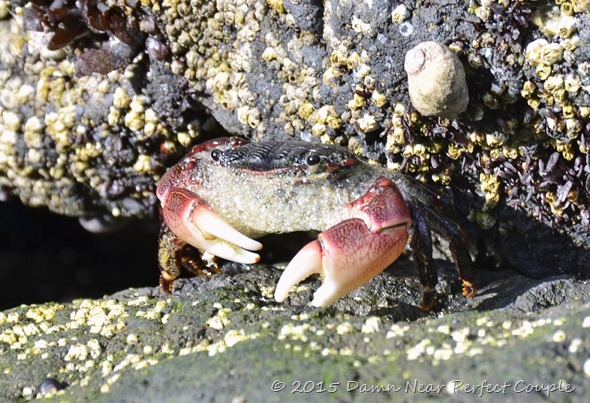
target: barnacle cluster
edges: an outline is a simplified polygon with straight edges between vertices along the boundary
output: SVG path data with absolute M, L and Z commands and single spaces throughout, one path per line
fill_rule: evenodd
M 14 6 L 0 0 L 0 15 L 9 16 L 2 6 L 11 8 L 13 19 L 1 22 L 6 39 L 2 44 L 0 76 L 1 100 L 0 176 L 3 184 L 20 190 L 19 196 L 28 203 L 37 195 L 44 195 L 33 204 L 47 204 L 59 212 L 83 211 L 104 203 L 125 215 L 137 210 L 145 213 L 153 204 L 153 184 L 161 172 L 208 127 L 196 121 L 199 102 L 228 131 L 261 140 L 293 137 L 345 145 L 374 162 L 412 173 L 422 181 L 454 185 L 466 194 L 473 192 L 480 195 L 464 203 L 485 227 L 490 225 L 494 207 L 504 202 L 525 209 L 546 222 L 589 224 L 588 144 L 587 139 L 590 31 L 586 0 L 538 2 L 521 0 L 459 2 L 456 7 L 442 7 L 434 2 L 374 0 L 370 2 L 299 0 L 282 1 L 266 0 L 165 0 L 13 1 Z M 470 101 L 458 120 L 424 116 L 411 106 L 404 66 L 404 54 L 419 43 L 429 41 L 444 44 L 464 65 Z M 66 208 L 58 199 L 77 199 Z M 62 44 L 50 52 L 47 43 Z M 27 36 L 16 34 L 26 24 Z M 34 186 L 48 186 L 40 192 L 33 191 Z M 57 6 L 60 17 L 51 16 Z
M 155 183 L 170 160 L 176 159 L 201 131 L 201 122 L 190 98 L 186 82 L 172 74 L 161 59 L 167 53 L 156 43 L 157 29 L 150 26 L 150 19 L 142 14 L 141 25 L 133 14 L 125 15 L 123 6 L 113 6 L 89 0 L 78 3 L 71 1 L 35 1 L 11 8 L 12 18 L 0 22 L 0 184 L 24 203 L 33 206 L 43 205 L 58 213 L 76 216 L 110 215 L 143 217 L 153 214 L 156 201 L 154 194 Z M 126 5 L 128 12 L 134 8 Z
M 456 121 L 425 119 L 417 115 L 402 102 L 395 105 L 388 132 L 386 149 L 390 168 L 408 170 L 424 181 L 450 183 L 459 171 L 472 178 L 472 185 L 461 184 L 464 190 L 470 189 L 484 197 L 481 201 L 470 200 L 471 217 L 485 228 L 495 225 L 493 209 L 501 202 L 523 210 L 544 222 L 560 228 L 577 228 L 582 235 L 590 223 L 590 163 L 587 140 L 589 108 L 589 59 L 585 44 L 590 39 L 587 14 L 588 2 L 558 1 L 554 6 L 532 2 L 511 1 L 473 3 L 470 10 L 479 20 L 474 26 L 476 34 L 470 41 L 458 40 L 448 46 L 465 60 L 471 101 L 463 119 Z
M 334 4 L 337 9 L 333 14 L 317 1 L 297 1 L 281 2 L 284 7 L 269 1 L 255 0 L 236 0 L 221 2 L 166 3 L 162 15 L 170 43 L 173 71 L 184 76 L 195 89 L 211 95 L 201 100 L 228 129 L 259 138 L 281 137 L 285 135 L 305 138 L 318 137 L 325 142 L 346 142 L 349 136 L 341 136 L 352 128 L 364 134 L 380 131 L 392 89 L 388 95 L 381 88 L 388 89 L 385 83 L 377 83 L 371 72 L 371 57 L 367 47 L 340 33 L 340 19 L 347 19 L 346 32 L 358 38 L 368 38 L 370 43 L 389 21 L 386 14 L 376 20 L 368 18 L 377 12 L 370 7 L 392 11 L 388 2 L 375 2 L 373 6 L 350 3 Z
M 589 56 L 584 44 L 590 39 L 588 32 L 588 13 L 590 2 L 586 1 L 561 1 L 536 8 L 532 14 L 532 23 L 538 27 L 541 35 L 524 43 L 524 82 L 520 93 L 530 107 L 525 124 L 538 146 L 523 148 L 524 168 L 519 179 L 515 184 L 520 184 L 525 191 L 528 198 L 533 198 L 537 215 L 549 217 L 556 224 L 566 222 L 588 226 L 590 222 L 590 161 L 587 142 L 590 111 L 589 105 L 590 95 Z M 515 188 L 509 196 L 513 200 L 522 195 Z

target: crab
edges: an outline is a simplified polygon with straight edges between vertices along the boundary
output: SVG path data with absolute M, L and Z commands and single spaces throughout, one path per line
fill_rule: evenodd
M 422 288 L 420 308 L 425 311 L 432 309 L 436 299 L 437 273 L 432 263 L 432 231 L 448 241 L 450 250 L 457 265 L 464 296 L 474 297 L 477 291 L 475 274 L 463 234 L 459 226 L 444 215 L 446 204 L 441 196 L 409 176 L 366 163 L 350 151 L 340 146 L 296 141 L 251 142 L 237 137 L 215 139 L 196 146 L 178 163 L 164 174 L 157 189 L 163 219 L 160 242 L 161 289 L 171 293 L 173 282 L 185 271 L 194 274 L 201 272 L 210 273 L 193 257 L 185 258 L 188 244 L 201 252 L 203 261 L 210 265 L 214 257 L 247 264 L 258 263 L 261 244 L 254 239 L 266 234 L 313 230 L 320 231 L 316 239 L 304 246 L 288 264 L 277 284 L 274 296 L 278 302 L 285 301 L 292 287 L 314 273 L 323 274 L 323 283 L 314 294 L 311 306 L 325 307 L 369 281 L 391 265 L 403 252 L 409 240 Z

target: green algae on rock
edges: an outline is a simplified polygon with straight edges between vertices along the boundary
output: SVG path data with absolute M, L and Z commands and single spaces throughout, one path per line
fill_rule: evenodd
M 444 315 L 421 313 L 403 302 L 407 293 L 418 292 L 418 278 L 391 273 L 325 310 L 306 308 L 296 295 L 290 299 L 291 304 L 276 304 L 271 298 L 279 271 L 268 267 L 247 271 L 227 264 L 223 269 L 226 274 L 207 281 L 202 279 L 182 280 L 183 286 L 175 295 L 163 296 L 156 288 L 129 290 L 97 300 L 82 299 L 66 304 L 51 303 L 17 308 L 0 313 L 0 399 L 7 400 L 52 397 L 57 400 L 121 401 L 132 395 L 138 400 L 154 401 L 173 398 L 177 401 L 195 401 L 229 400 L 240 396 L 248 400 L 283 401 L 296 386 L 295 382 L 340 383 L 332 395 L 340 401 L 349 401 L 358 396 L 360 385 L 397 384 L 411 388 L 393 396 L 411 396 L 413 384 L 440 386 L 441 394 L 433 390 L 420 396 L 445 396 L 451 391 L 465 398 L 471 396 L 464 384 L 497 383 L 511 383 L 507 394 L 516 396 L 515 384 L 522 380 L 522 386 L 556 384 L 562 381 L 574 387 L 570 392 L 551 391 L 551 398 L 581 400 L 590 393 L 586 388 L 590 374 L 583 371 L 589 356 L 590 315 L 589 284 L 562 277 L 544 283 L 498 273 L 489 278 L 488 293 L 468 302 L 470 311 L 465 313 L 465 299 L 452 301 Z M 43 386 L 51 379 L 66 387 L 53 394 Z M 288 389 L 271 391 L 273 381 L 284 381 Z M 376 400 L 391 400 L 392 393 L 372 395 Z M 303 286 L 299 292 L 305 300 L 312 293 Z M 325 395 L 318 394 L 311 397 L 325 400 Z

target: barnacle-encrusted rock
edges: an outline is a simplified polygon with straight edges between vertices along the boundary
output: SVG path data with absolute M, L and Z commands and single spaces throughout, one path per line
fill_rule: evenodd
M 146 35 L 153 41 L 162 40 L 154 28 L 146 28 L 152 17 L 141 14 L 128 28 L 122 22 L 127 20 L 120 7 L 109 9 L 90 0 L 82 2 L 86 20 L 91 28 L 84 25 L 80 7 L 74 1 L 26 3 L 13 6 L 13 18 L 0 21 L 0 186 L 29 206 L 46 206 L 56 213 L 81 217 L 86 228 L 101 232 L 117 224 L 113 218 L 152 216 L 155 210 L 155 183 L 170 162 L 182 154 L 193 138 L 201 135 L 203 126 L 210 118 L 202 114 L 202 107 L 190 98 L 185 78 L 172 74 L 169 66 L 159 59 L 165 53 L 143 43 Z M 143 31 L 134 38 L 128 37 L 139 29 L 140 21 Z M 105 24 L 102 32 L 97 32 L 96 24 Z M 93 14 L 100 8 L 108 17 Z M 127 46 L 119 37 L 132 44 Z
M 419 44 L 407 52 L 404 65 L 405 70 L 408 75 L 408 89 L 412 104 L 421 114 L 428 116 L 439 116 L 447 118 L 455 118 L 466 110 L 469 100 L 469 95 L 463 66 L 456 54 L 444 45 L 436 42 L 428 41 Z
M 436 2 L 405 1 L 406 13 L 387 0 L 364 2 L 328 0 L 324 1 L 208 0 L 141 1 L 119 0 L 48 1 L 0 0 L 2 35 L 0 58 L 0 186 L 28 205 L 44 205 L 60 213 L 79 216 L 146 216 L 155 213 L 154 182 L 187 148 L 213 131 L 212 117 L 229 132 L 258 140 L 296 138 L 344 145 L 374 162 L 410 173 L 422 181 L 453 187 L 463 217 L 493 217 L 482 226 L 508 234 L 515 233 L 512 217 L 517 213 L 570 234 L 579 245 L 590 246 L 590 170 L 588 134 L 590 65 L 588 1 L 561 2 L 560 10 L 544 11 L 545 2 L 483 2 L 479 5 L 456 1 L 451 8 Z M 411 109 L 404 66 L 405 53 L 423 40 L 444 43 L 468 65 L 469 107 L 462 120 L 428 119 Z M 535 26 L 547 15 L 551 21 L 567 22 L 565 29 Z M 499 177 L 498 186 L 490 186 L 489 177 Z M 48 41 L 61 49 L 48 50 Z M 541 40 L 526 52 L 528 43 Z

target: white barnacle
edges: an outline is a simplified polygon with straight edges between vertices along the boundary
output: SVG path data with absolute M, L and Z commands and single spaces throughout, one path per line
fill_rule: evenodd
M 407 37 L 411 36 L 413 33 L 414 28 L 413 27 L 411 23 L 407 22 L 404 22 L 400 24 L 399 28 L 399 32 L 402 36 Z
M 549 43 L 541 48 L 539 56 L 541 61 L 547 66 L 551 66 L 556 63 L 561 61 L 563 58 L 563 54 L 564 48 L 558 43 Z
M 531 42 L 527 45 L 525 52 L 525 58 L 531 65 L 536 66 L 542 63 L 540 59 L 541 50 L 544 46 L 548 45 L 548 41 L 544 39 L 538 39 Z
M 407 52 L 404 67 L 408 75 L 408 89 L 412 104 L 421 114 L 428 116 L 438 116 L 448 118 L 454 118 L 466 110 L 469 99 L 468 90 L 463 66 L 456 54 L 440 43 L 432 42 L 422 42 Z
M 394 23 L 401 23 L 403 22 L 411 16 L 411 12 L 404 4 L 400 4 L 402 5 L 399 5 L 393 10 L 391 14 L 392 20 Z

